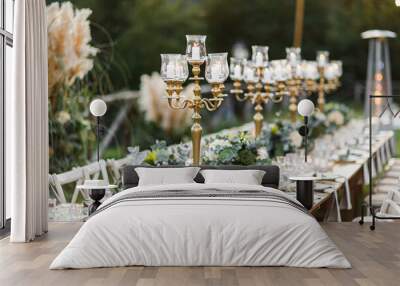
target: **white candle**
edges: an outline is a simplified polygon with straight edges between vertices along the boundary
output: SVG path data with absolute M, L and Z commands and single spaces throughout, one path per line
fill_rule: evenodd
M 246 68 L 244 74 L 245 80 L 250 81 L 251 81 L 252 75 L 252 73 L 250 69 L 248 68 Z
M 264 82 L 269 83 L 271 83 L 272 79 L 272 76 L 270 71 L 269 70 L 265 70 L 264 75 Z
M 289 56 L 289 62 L 292 66 L 296 65 L 297 61 L 297 57 L 296 57 L 295 53 L 290 53 Z
M 314 79 L 314 69 L 311 65 L 307 65 L 306 67 L 305 74 L 306 78 L 309 79 Z
M 320 54 L 318 58 L 318 66 L 323 67 L 326 65 L 326 58 L 324 54 Z
M 200 47 L 196 45 L 195 44 L 192 48 L 192 60 L 200 60 Z
M 339 70 L 339 66 L 336 64 L 335 63 L 332 67 L 333 73 L 334 73 L 334 77 L 339 77 L 340 75 Z
M 167 65 L 167 69 L 166 74 L 167 72 L 167 78 L 169 78 L 170 79 L 175 77 L 175 67 L 173 63 L 168 63 Z
M 240 65 L 236 65 L 234 68 L 234 76 L 237 80 L 238 79 L 241 77 L 241 69 Z
M 295 69 L 295 76 L 298 77 L 302 77 L 303 75 L 302 67 L 299 65 L 297 65 Z
M 256 65 L 259 67 L 263 65 L 263 56 L 261 52 L 257 52 L 256 57 Z
M 327 78 L 329 80 L 334 78 L 334 73 L 332 69 L 333 68 L 329 66 L 327 67 L 326 68 L 324 72 L 325 78 Z

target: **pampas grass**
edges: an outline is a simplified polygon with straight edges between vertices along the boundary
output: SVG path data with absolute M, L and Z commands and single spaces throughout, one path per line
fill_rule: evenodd
M 188 108 L 179 110 L 173 109 L 169 107 L 167 99 L 165 98 L 166 94 L 166 86 L 158 73 L 153 73 L 151 76 L 147 75 L 142 75 L 141 79 L 139 105 L 141 110 L 145 112 L 145 117 L 147 121 L 154 122 L 158 125 L 168 134 L 175 132 L 180 133 L 191 124 L 192 110 Z M 182 92 L 182 96 L 185 98 L 191 98 L 193 93 L 193 86 L 189 84 Z
M 88 18 L 92 12 L 90 9 L 74 9 L 70 2 L 65 2 L 61 3 L 55 2 L 47 7 L 48 39 L 48 78 L 49 96 L 56 94 L 58 88 L 73 85 L 77 79 L 82 79 L 93 67 L 93 57 L 98 53 L 98 49 L 90 45 L 91 39 L 90 25 Z

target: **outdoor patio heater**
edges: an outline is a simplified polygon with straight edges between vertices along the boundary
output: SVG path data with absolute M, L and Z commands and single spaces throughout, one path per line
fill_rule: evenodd
M 369 130 L 369 158 L 368 162 L 369 190 L 368 203 L 362 205 L 362 214 L 360 222 L 361 226 L 364 222 L 364 216 L 368 208 L 372 217 L 371 230 L 375 230 L 376 223 L 376 219 L 383 220 L 398 220 L 400 217 L 388 215 L 382 216 L 373 205 L 372 198 L 374 187 L 372 173 L 372 164 L 375 164 L 377 159 L 373 155 L 373 136 L 374 138 L 373 118 L 379 118 L 383 125 L 388 127 L 391 126 L 394 119 L 399 119 L 400 115 L 400 111 L 396 110 L 392 102 L 394 98 L 400 98 L 400 95 L 393 95 L 392 90 L 391 77 L 390 60 L 388 42 L 388 38 L 395 38 L 396 34 L 390 31 L 376 30 L 369 30 L 361 34 L 361 38 L 369 40 L 368 65 L 366 87 L 366 114 L 368 114 Z M 394 153 L 396 150 L 390 150 Z
M 392 98 L 388 97 L 379 97 L 382 95 L 392 95 L 392 86 L 390 62 L 390 57 L 388 39 L 392 38 L 396 38 L 396 34 L 393 32 L 385 30 L 369 30 L 361 33 L 361 38 L 369 40 L 368 63 L 365 96 L 365 114 L 369 115 L 369 107 L 370 95 L 378 96 L 373 98 L 372 103 L 372 117 L 381 117 L 383 125 L 391 125 L 392 121 L 390 114 L 385 114 L 387 110 L 391 108 Z

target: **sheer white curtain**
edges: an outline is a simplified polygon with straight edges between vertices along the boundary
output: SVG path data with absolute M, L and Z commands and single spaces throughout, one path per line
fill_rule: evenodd
M 47 64 L 47 32 L 45 0 L 20 0 L 15 2 L 14 62 L 13 83 L 13 91 L 11 97 L 6 98 L 6 187 L 10 188 L 12 204 L 11 209 L 11 233 L 10 242 L 28 242 L 47 231 L 48 173 L 48 117 Z

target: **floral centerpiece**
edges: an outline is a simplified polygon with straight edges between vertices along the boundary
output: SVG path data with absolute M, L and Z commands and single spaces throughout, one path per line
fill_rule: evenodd
M 219 135 L 210 138 L 206 138 L 204 141 L 202 156 L 202 160 L 203 164 L 214 165 L 225 165 L 229 164 L 242 165 L 249 165 L 256 164 L 257 161 L 267 160 L 269 158 L 268 153 L 259 146 L 257 141 L 247 132 L 241 132 L 237 134 Z
M 331 133 L 349 122 L 352 116 L 352 112 L 346 105 L 338 103 L 331 102 L 325 105 L 325 110 L 323 113 L 318 110 L 311 115 L 309 125 L 311 131 L 310 138 L 316 138 L 321 135 L 327 133 Z
M 286 120 L 275 120 L 273 123 L 265 124 L 259 137 L 255 138 L 249 131 L 243 131 L 242 127 L 207 136 L 202 140 L 202 164 L 215 165 L 240 165 L 269 164 L 273 158 L 292 152 L 303 146 L 303 138 L 298 132 L 295 126 Z M 351 115 L 350 109 L 343 105 L 334 103 L 326 104 L 327 116 L 321 112 L 317 112 L 313 114 L 310 121 L 311 139 L 326 133 L 332 132 L 341 126 L 349 122 Z M 153 165 L 191 165 L 190 159 L 191 145 L 190 143 L 168 146 L 165 141 L 158 141 L 151 147 L 151 151 L 145 160 L 146 163 Z
M 145 163 L 156 166 L 165 165 L 189 165 L 192 163 L 189 161 L 191 149 L 191 145 L 187 143 L 171 146 L 167 146 L 166 141 L 162 141 L 156 140 L 156 143 L 150 147 L 150 151 L 144 160 L 144 164 Z

